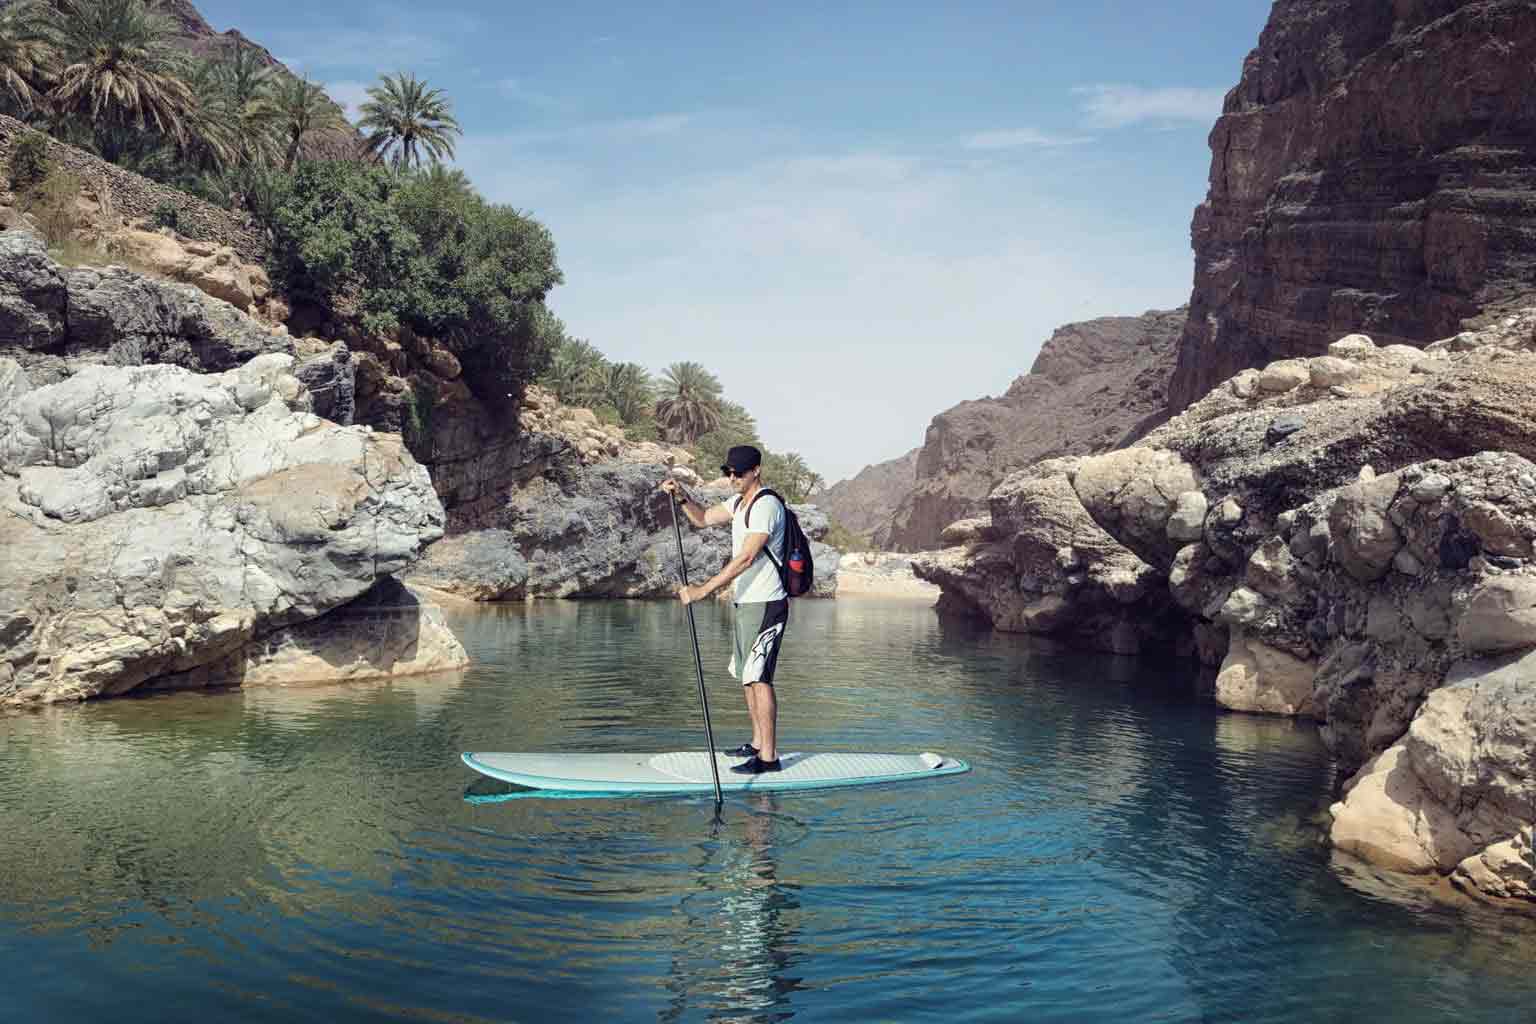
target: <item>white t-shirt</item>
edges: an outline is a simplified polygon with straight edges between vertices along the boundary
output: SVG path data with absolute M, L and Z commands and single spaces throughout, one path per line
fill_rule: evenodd
M 765 550 L 734 582 L 734 600 L 738 603 L 778 601 L 787 598 L 779 571 L 773 559 L 781 559 L 783 555 L 785 520 L 783 505 L 774 496 L 759 496 L 751 506 L 751 523 L 747 522 L 746 507 L 737 495 L 726 503 L 732 514 L 732 556 L 741 554 L 749 533 L 765 533 L 769 535 L 767 550 L 774 552 L 771 559 Z

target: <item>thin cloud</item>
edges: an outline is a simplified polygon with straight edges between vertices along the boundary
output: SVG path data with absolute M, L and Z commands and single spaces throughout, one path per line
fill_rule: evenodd
M 497 91 L 505 98 L 542 111 L 551 112 L 562 112 L 570 109 L 572 105 L 556 96 L 530 87 L 519 79 L 513 78 L 504 78 L 496 82 Z
M 1108 128 L 1116 128 L 1145 123 L 1165 125 L 1178 122 L 1212 123 L 1221 112 L 1225 90 L 1220 88 L 1173 87 L 1149 89 L 1130 85 L 1098 84 L 1074 88 L 1073 94 L 1082 97 L 1083 108 L 1092 124 Z
M 691 113 L 666 113 L 637 118 L 579 123 L 555 129 L 509 133 L 482 139 L 491 145 L 556 145 L 630 143 L 638 141 L 667 138 L 682 135 L 697 122 L 699 115 Z
M 1001 150 L 1021 148 L 1055 148 L 1085 144 L 1093 141 L 1091 136 L 1064 136 L 1054 135 L 1029 128 L 984 131 L 973 134 L 965 138 L 961 143 L 965 148 L 975 150 Z
M 289 67 L 320 77 L 339 74 L 382 73 L 427 68 L 450 62 L 463 52 L 463 39 L 485 32 L 481 18 L 474 14 L 448 11 L 433 11 L 430 31 L 423 31 L 420 12 L 403 4 L 385 3 L 370 11 L 365 25 L 352 24 L 326 17 L 324 5 L 317 5 L 317 17 L 326 20 L 265 32 L 263 41 L 275 52 L 287 55 L 282 60 Z

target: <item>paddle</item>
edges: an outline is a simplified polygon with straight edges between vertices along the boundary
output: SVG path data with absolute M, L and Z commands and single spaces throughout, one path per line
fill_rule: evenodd
M 718 771 L 705 683 L 693 609 L 691 601 L 686 607 L 695 658 L 699 694 L 703 711 L 706 733 L 708 759 L 711 766 L 717 811 L 723 800 Z M 680 526 L 677 515 L 677 497 L 674 493 L 669 503 L 679 554 L 680 579 L 684 587 L 689 585 Z

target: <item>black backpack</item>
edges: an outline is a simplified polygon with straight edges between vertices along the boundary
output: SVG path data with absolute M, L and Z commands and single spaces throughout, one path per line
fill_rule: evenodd
M 810 539 L 804 533 L 796 514 L 781 495 L 771 489 L 761 488 L 748 505 L 745 516 L 749 520 L 752 507 L 760 497 L 770 495 L 779 500 L 783 508 L 785 518 L 784 531 L 784 556 L 777 559 L 767 545 L 764 550 L 779 572 L 785 592 L 790 598 L 804 596 L 813 590 L 814 570 Z

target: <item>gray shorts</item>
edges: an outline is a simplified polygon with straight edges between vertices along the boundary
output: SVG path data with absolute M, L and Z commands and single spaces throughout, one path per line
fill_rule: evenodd
M 743 603 L 735 605 L 735 622 L 733 628 L 734 648 L 728 671 L 745 685 L 761 682 L 772 684 L 778 655 L 788 620 L 788 598 L 770 602 Z

